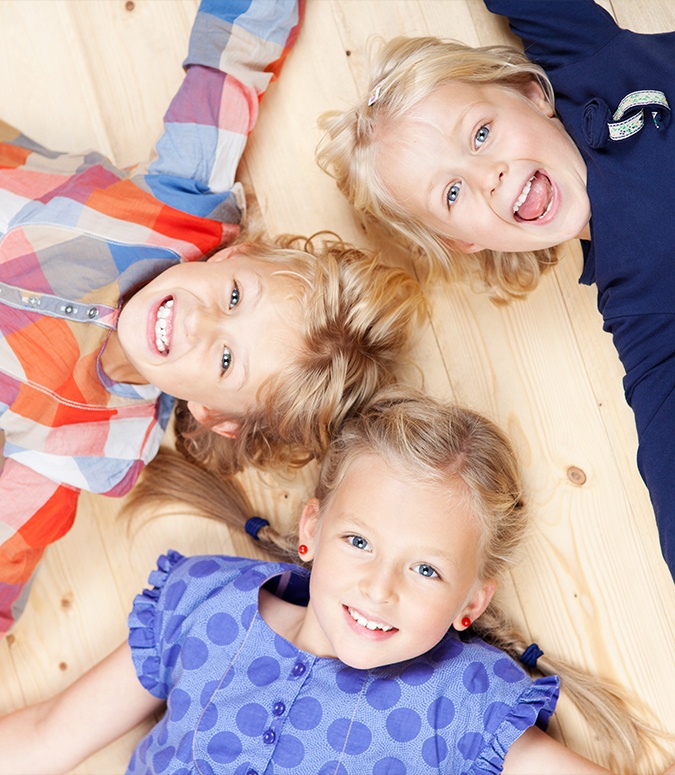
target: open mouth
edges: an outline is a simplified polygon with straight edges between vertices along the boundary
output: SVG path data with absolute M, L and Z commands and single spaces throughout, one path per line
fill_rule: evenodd
M 157 311 L 156 319 L 154 329 L 156 347 L 159 353 L 165 356 L 169 355 L 173 320 L 173 309 L 174 301 L 172 297 L 168 297 L 160 305 Z
M 350 615 L 358 624 L 367 629 L 372 631 L 377 630 L 388 632 L 396 628 L 389 625 L 370 620 L 365 617 L 358 611 L 350 607 L 346 607 Z
M 529 222 L 539 220 L 545 217 L 550 210 L 553 199 L 553 187 L 549 178 L 541 171 L 537 171 L 526 183 L 513 206 L 513 212 L 517 222 Z

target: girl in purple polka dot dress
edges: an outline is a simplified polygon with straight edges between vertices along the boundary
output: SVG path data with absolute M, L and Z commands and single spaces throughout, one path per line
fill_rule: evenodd
M 491 422 L 475 413 L 424 398 L 390 393 L 343 426 L 323 462 L 315 495 L 303 508 L 295 540 L 285 539 L 249 510 L 241 491 L 178 457 L 157 458 L 154 477 L 134 499 L 178 498 L 200 496 L 213 514 L 239 525 L 279 557 L 291 553 L 312 567 L 226 556 L 185 557 L 169 551 L 149 578 L 152 588 L 135 597 L 127 643 L 59 696 L 0 721 L 1 773 L 65 772 L 166 704 L 166 712 L 133 751 L 127 774 L 336 775 L 394 775 L 516 773 L 607 773 L 542 732 L 555 708 L 561 683 L 605 740 L 619 772 L 623 761 L 634 768 L 652 731 L 631 714 L 627 701 L 616 692 L 547 657 L 515 632 L 492 602 L 498 578 L 527 526 L 516 462 L 508 441 Z

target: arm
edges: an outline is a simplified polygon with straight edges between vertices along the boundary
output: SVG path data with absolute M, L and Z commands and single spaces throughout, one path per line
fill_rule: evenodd
M 567 775 L 608 775 L 610 771 L 585 759 L 567 748 L 536 727 L 530 727 L 512 744 L 504 760 L 503 774 L 508 775 L 559 775 L 563 772 Z
M 72 685 L 55 697 L 42 703 L 26 708 L 0 720 L 0 775 L 48 775 L 68 772 L 84 759 L 133 728 L 161 705 L 161 701 L 144 690 L 137 679 L 129 651 L 129 646 L 125 643 Z
M 232 194 L 235 173 L 249 134 L 257 118 L 259 102 L 270 81 L 278 74 L 284 59 L 297 37 L 304 0 L 254 0 L 248 7 L 219 0 L 202 0 L 192 31 L 188 56 L 184 63 L 187 76 L 165 115 L 165 130 L 156 147 L 157 159 L 150 164 L 145 180 L 157 197 L 173 207 L 194 214 L 230 222 L 239 222 L 239 212 Z
M 600 49 L 621 31 L 612 18 L 601 6 L 590 0 L 546 0 L 485 0 L 486 7 L 492 12 L 507 17 L 511 29 L 523 42 L 525 55 L 549 71 L 587 57 Z
M 26 587 L 43 553 L 45 547 L 64 535 L 72 525 L 75 515 L 79 490 L 58 484 L 11 459 L 6 459 L 0 475 L 0 538 L 3 542 L 0 546 L 0 638 L 9 630 L 24 609 Z

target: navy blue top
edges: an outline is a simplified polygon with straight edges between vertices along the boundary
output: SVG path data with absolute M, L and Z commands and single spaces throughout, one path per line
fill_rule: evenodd
M 545 725 L 556 705 L 560 681 L 554 675 L 534 680 L 507 655 L 477 638 L 461 637 L 452 628 L 438 645 L 417 659 L 369 670 L 354 670 L 338 660 L 306 653 L 270 629 L 257 611 L 260 586 L 293 603 L 307 604 L 309 573 L 294 565 L 223 556 L 185 557 L 169 551 L 149 578 L 154 587 L 137 596 L 129 619 L 132 656 L 141 682 L 152 694 L 167 701 L 167 713 L 136 747 L 126 775 L 222 775 L 433 775 L 497 775 L 511 744 L 532 724 Z
M 484 0 L 491 11 L 507 16 L 512 30 L 522 39 L 527 56 L 545 69 L 555 90 L 557 112 L 584 158 L 588 171 L 588 191 L 592 210 L 591 243 L 584 243 L 585 265 L 579 282 L 598 285 L 598 306 L 625 368 L 624 386 L 626 398 L 635 413 L 639 441 L 638 466 L 650 492 L 657 519 L 663 553 L 675 577 L 675 305 L 675 129 L 670 126 L 670 110 L 648 96 L 649 106 L 627 108 L 621 119 L 642 114 L 644 127 L 626 139 L 611 139 L 609 125 L 615 123 L 613 115 L 627 95 L 644 90 L 663 92 L 671 108 L 675 103 L 675 33 L 640 34 L 620 28 L 606 11 L 590 0 Z

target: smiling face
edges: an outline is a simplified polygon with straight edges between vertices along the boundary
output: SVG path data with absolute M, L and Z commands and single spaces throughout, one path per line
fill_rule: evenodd
M 480 534 L 477 521 L 470 509 L 465 486 L 458 480 L 435 485 L 414 483 L 409 476 L 393 471 L 380 457 L 368 454 L 357 457 L 320 515 L 316 499 L 309 502 L 301 518 L 300 540 L 310 548 L 304 559 L 313 559 L 309 604 L 293 643 L 314 654 L 337 658 L 351 667 L 363 669 L 401 662 L 423 654 L 437 644 L 452 625 L 462 630 L 461 617 L 477 618 L 489 603 L 495 584 L 476 579 Z
M 531 251 L 552 247 L 584 233 L 590 218 L 590 204 L 586 188 L 586 164 L 537 84 L 532 80 L 524 94 L 505 86 L 454 81 L 439 87 L 394 125 L 383 127 L 376 168 L 387 190 L 399 206 L 430 229 L 453 242 L 463 253 L 486 249 L 509 252 Z
M 199 419 L 199 406 L 236 417 L 256 407 L 256 392 L 267 378 L 277 373 L 297 355 L 302 345 L 302 314 L 295 280 L 276 273 L 278 265 L 254 259 L 237 247 L 221 251 L 206 262 L 182 263 L 169 268 L 135 294 L 123 307 L 118 324 L 117 339 L 128 368 L 134 369 L 140 377 L 169 394 L 192 402 L 190 407 Z

